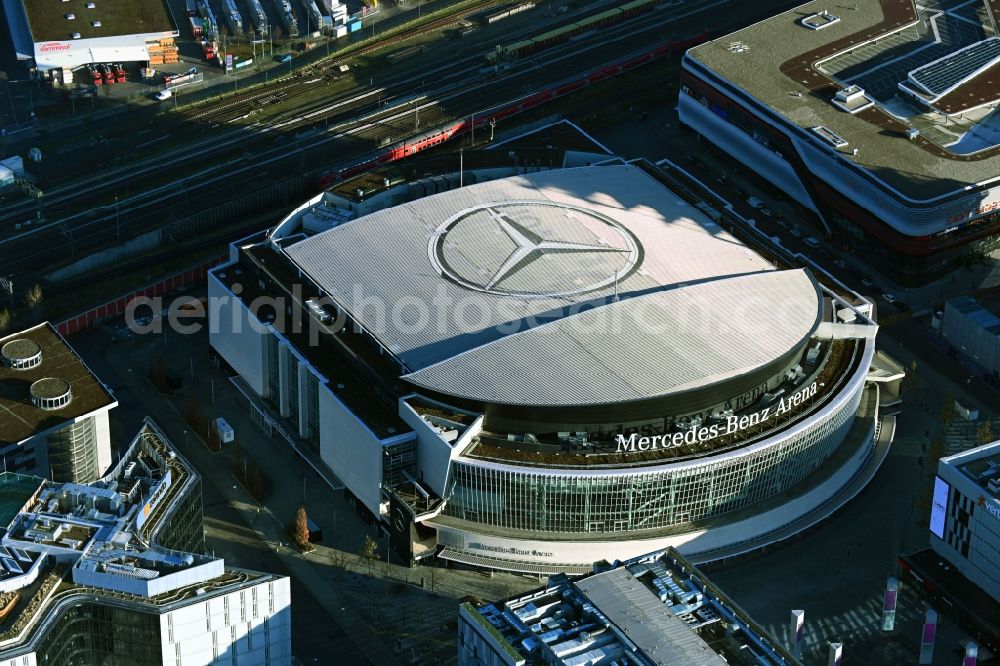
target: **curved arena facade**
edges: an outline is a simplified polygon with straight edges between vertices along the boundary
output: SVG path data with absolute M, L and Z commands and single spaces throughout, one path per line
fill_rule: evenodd
M 344 484 L 361 512 L 385 523 L 397 551 L 412 560 L 435 556 L 466 565 L 539 572 L 570 571 L 600 559 L 622 559 L 670 545 L 697 558 L 716 559 L 778 541 L 808 515 L 818 515 L 850 497 L 880 462 L 878 398 L 891 375 L 872 376 L 876 327 L 868 303 L 847 301 L 802 267 L 779 265 L 742 243 L 664 186 L 654 170 L 624 165 L 555 170 L 490 180 L 356 217 L 332 195 L 324 194 L 303 205 L 271 232 L 234 245 L 230 260 L 210 277 L 212 349 L 241 378 L 237 381 L 260 416 L 275 421 Z

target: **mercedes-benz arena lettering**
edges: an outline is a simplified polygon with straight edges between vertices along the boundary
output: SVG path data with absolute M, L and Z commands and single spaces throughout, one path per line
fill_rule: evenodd
M 211 344 L 257 412 L 324 461 L 362 512 L 388 524 L 396 550 L 411 560 L 435 555 L 469 565 L 542 572 L 574 570 L 600 559 L 621 559 L 671 545 L 702 559 L 750 550 L 780 538 L 779 531 L 836 498 L 875 459 L 879 387 L 868 381 L 877 327 L 864 313 L 825 287 L 806 269 L 775 267 L 637 167 L 620 165 L 555 170 L 483 182 L 354 218 L 324 193 L 299 208 L 273 231 L 234 244 L 229 262 L 213 271 L 209 281 Z
M 895 0 L 860 0 L 837 12 L 817 0 L 689 50 L 684 57 L 678 106 L 681 121 L 737 161 L 747 165 L 805 207 L 816 211 L 835 233 L 876 255 L 889 255 L 885 270 L 896 271 L 896 279 L 920 283 L 947 270 L 958 256 L 989 251 L 996 246 L 1000 204 L 1000 146 L 996 141 L 994 108 L 1000 97 L 1000 87 L 994 83 L 1000 68 L 1000 39 L 992 37 L 998 9 L 992 2 L 973 18 Z

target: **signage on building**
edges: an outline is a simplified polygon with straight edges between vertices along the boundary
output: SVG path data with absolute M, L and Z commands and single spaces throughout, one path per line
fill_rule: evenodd
M 1000 508 L 987 498 L 981 495 L 977 500 L 977 504 L 995 517 L 1000 521 Z
M 554 553 L 550 552 L 538 551 L 533 549 L 529 550 L 512 547 L 486 544 L 477 542 L 468 544 L 470 548 L 487 551 L 501 553 L 524 556 L 547 557 L 553 557 Z
M 53 42 L 49 42 L 41 45 L 38 50 L 43 53 L 47 52 L 62 51 L 66 51 L 71 50 L 73 44 L 67 43 Z
M 776 405 L 742 416 L 732 415 L 722 422 L 700 427 L 693 427 L 685 431 L 653 436 L 639 436 L 635 432 L 627 437 L 621 434 L 617 436 L 618 453 L 630 453 L 651 451 L 701 443 L 720 437 L 737 433 L 752 427 L 761 426 L 771 419 L 785 413 L 816 395 L 817 389 L 817 381 L 788 396 L 780 398 Z

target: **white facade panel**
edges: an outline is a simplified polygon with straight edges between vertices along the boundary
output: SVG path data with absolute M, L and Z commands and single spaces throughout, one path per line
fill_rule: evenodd
M 109 410 L 107 409 L 98 412 L 94 415 L 95 421 L 97 453 L 97 459 L 98 475 L 103 476 L 110 468 L 112 464 L 112 459 L 110 441 Z
M 417 440 L 417 460 L 421 481 L 425 485 L 440 497 L 445 497 L 450 478 L 451 464 L 480 432 L 482 428 L 483 416 L 478 416 L 454 442 L 447 442 L 433 426 L 422 418 L 403 399 L 399 400 L 399 417 L 414 430 Z
M 90 63 L 114 61 L 143 61 L 149 58 L 145 42 L 168 37 L 177 37 L 177 31 L 162 32 L 73 40 L 38 42 L 34 44 L 34 55 L 37 67 L 42 70 L 65 68 L 72 69 Z
M 320 457 L 329 468 L 374 515 L 380 515 L 382 466 L 382 443 L 326 386 L 321 384 L 319 390 Z
M 260 396 L 266 396 L 264 345 L 264 336 L 268 334 L 265 328 L 250 312 L 249 308 L 216 277 L 210 273 L 208 279 L 209 340 L 211 345 L 226 361 L 251 387 Z
M 187 606 L 161 615 L 160 622 L 163 663 L 176 666 L 203 666 L 209 664 L 221 664 L 241 666 L 291 666 L 291 616 L 289 579 L 285 577 L 272 581 L 268 581 L 226 594 L 194 602 Z

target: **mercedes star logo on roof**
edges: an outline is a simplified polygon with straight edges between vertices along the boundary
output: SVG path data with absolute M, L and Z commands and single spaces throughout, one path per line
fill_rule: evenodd
M 600 213 L 573 205 L 543 201 L 519 201 L 485 204 L 464 210 L 452 216 L 437 228 L 430 240 L 428 250 L 431 263 L 442 276 L 467 289 L 492 294 L 530 298 L 567 296 L 601 289 L 625 278 L 637 268 L 642 256 L 641 246 L 635 236 L 619 223 Z

